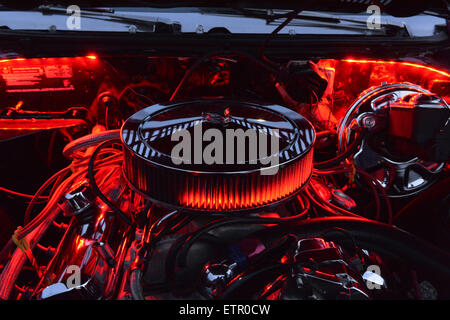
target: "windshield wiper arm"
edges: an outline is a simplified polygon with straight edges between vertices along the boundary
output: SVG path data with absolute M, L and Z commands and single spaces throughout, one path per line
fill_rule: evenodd
M 353 29 L 364 31 L 377 31 L 368 29 L 366 20 L 360 20 L 338 17 L 326 13 L 302 12 L 295 16 L 290 25 L 295 25 L 294 20 L 305 20 L 320 23 L 316 25 L 311 23 L 307 26 L 319 26 L 328 27 L 331 25 L 338 28 Z M 266 20 L 269 25 L 279 19 L 285 19 L 291 12 L 283 13 L 275 13 L 271 10 L 245 9 L 238 8 L 240 9 L 234 9 L 229 13 L 234 12 L 234 14 L 242 15 Z M 398 34 L 409 36 L 409 33 L 406 26 L 402 23 L 394 24 L 396 23 L 380 23 L 380 27 L 387 31 L 395 32 Z M 346 22 L 351 24 L 343 24 Z
M 87 17 L 93 19 L 98 19 L 104 21 L 108 21 L 131 24 L 141 28 L 148 32 L 148 31 L 158 33 L 173 33 L 181 31 L 181 23 L 173 22 L 169 19 L 164 19 L 157 17 L 147 17 L 143 19 L 136 17 L 116 14 L 112 9 L 100 9 L 88 9 L 90 10 L 80 9 L 80 17 Z M 42 5 L 35 9 L 43 14 L 49 14 L 68 15 L 65 8 L 47 5 Z

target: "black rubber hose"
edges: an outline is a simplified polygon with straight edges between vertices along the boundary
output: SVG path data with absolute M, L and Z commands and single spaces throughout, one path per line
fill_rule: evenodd
M 295 236 L 291 234 L 287 234 L 280 239 L 271 244 L 263 251 L 255 256 L 251 261 L 252 268 L 255 268 L 256 266 L 266 264 L 271 261 L 278 261 L 292 248 L 294 248 L 294 245 L 297 240 Z
M 213 51 L 206 54 L 199 58 L 185 73 L 183 77 L 177 86 L 174 90 L 169 99 L 169 101 L 174 101 L 177 96 L 186 82 L 191 76 L 196 69 L 205 61 L 214 57 L 224 55 L 231 55 L 233 54 L 240 55 L 249 59 L 264 68 L 270 72 L 277 73 L 279 72 L 279 70 L 268 65 L 264 62 L 251 55 L 244 52 L 232 50 L 221 50 L 217 51 Z
M 88 176 L 91 188 L 98 197 L 114 212 L 119 215 L 122 220 L 129 225 L 133 224 L 132 223 L 125 213 L 121 210 L 115 205 L 102 193 L 97 184 L 95 180 L 94 171 L 94 162 L 98 153 L 105 145 L 115 141 L 112 139 L 104 142 L 97 146 L 92 155 L 89 161 L 88 166 Z
M 286 225 L 277 225 L 261 231 L 260 236 L 267 237 L 271 236 L 276 237 L 282 234 L 294 234 L 300 237 L 311 236 L 320 234 L 324 230 L 337 227 L 345 230 L 353 236 L 360 248 L 372 250 L 380 254 L 405 264 L 415 265 L 420 268 L 434 273 L 446 275 L 442 279 L 450 279 L 450 253 L 438 248 L 431 244 L 407 232 L 380 222 L 364 220 L 364 219 L 352 217 L 325 217 L 296 222 Z M 340 234 L 335 234 L 336 239 L 345 240 L 346 235 Z
M 450 190 L 450 176 L 447 176 L 424 191 L 417 196 L 406 204 L 403 208 L 396 213 L 393 220 L 396 224 L 407 221 L 409 216 L 417 210 L 418 208 L 425 207 L 430 200 L 430 198 L 435 197 L 440 194 L 444 197 L 446 192 L 448 195 L 448 190 Z
M 320 162 L 315 162 L 314 164 L 314 168 L 317 169 L 326 169 L 335 166 L 339 165 L 341 162 L 357 151 L 365 135 L 365 131 L 364 131 L 359 134 L 359 135 L 349 146 L 343 153 L 331 159 Z
M 267 274 L 272 274 L 273 279 L 277 275 L 285 273 L 289 270 L 289 266 L 285 264 L 278 263 L 276 264 L 268 265 L 251 272 L 243 275 L 231 282 L 220 295 L 218 299 L 222 300 L 226 300 L 230 299 L 235 300 L 235 299 L 240 300 L 242 292 L 245 292 L 244 288 L 249 287 L 249 282 L 259 282 L 258 279 L 260 277 Z M 254 290 L 254 285 L 250 287 Z M 265 286 L 262 283 L 261 286 Z
M 132 270 L 130 274 L 130 289 L 133 300 L 145 300 L 143 292 L 142 283 L 141 285 L 142 279 L 143 271 L 138 268 L 133 270 Z
M 238 218 L 225 218 L 220 220 L 214 221 L 204 226 L 189 236 L 184 244 L 182 245 L 180 255 L 179 254 L 178 266 L 185 267 L 187 262 L 187 258 L 188 252 L 190 248 L 196 241 L 209 232 L 213 230 L 218 228 L 235 224 L 246 224 L 250 225 L 255 224 L 282 224 L 291 223 L 296 221 L 305 219 L 306 215 L 310 208 L 309 203 L 301 212 L 294 216 L 282 218 L 262 218 L 258 217 Z

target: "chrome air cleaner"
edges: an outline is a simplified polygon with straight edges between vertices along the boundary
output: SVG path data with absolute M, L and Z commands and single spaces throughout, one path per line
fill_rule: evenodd
M 312 173 L 313 149 L 315 134 L 313 127 L 304 117 L 289 109 L 276 105 L 261 105 L 245 102 L 218 100 L 200 100 L 165 105 L 159 104 L 148 107 L 131 116 L 124 124 L 121 131 L 121 138 L 124 145 L 124 175 L 133 189 L 152 201 L 171 207 L 202 211 L 237 211 L 259 208 L 277 203 L 295 194 L 307 183 Z

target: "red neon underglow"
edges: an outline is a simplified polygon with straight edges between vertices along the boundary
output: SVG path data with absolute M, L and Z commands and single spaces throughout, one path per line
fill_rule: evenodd
M 39 60 L 43 60 L 62 59 L 83 59 L 85 58 L 91 60 L 97 60 L 98 58 L 99 57 L 95 54 L 90 54 L 85 56 L 69 57 L 53 57 L 33 58 L 18 58 L 2 59 L 1 58 L 0 63 L 18 61 L 22 61 Z
M 78 126 L 83 125 L 87 122 L 81 119 L 0 119 L 0 131 L 11 131 L 9 130 L 18 131 L 25 131 L 48 130 Z
M 27 59 L 23 58 L 14 58 L 12 59 L 2 59 L 1 58 L 0 63 L 6 62 L 17 61 L 23 61 Z
M 341 61 L 352 63 L 359 63 L 384 64 L 399 65 L 408 66 L 414 68 L 423 69 L 437 73 L 443 75 L 447 77 L 450 77 L 450 73 L 431 67 L 415 63 L 398 61 L 394 61 L 374 60 L 367 60 L 349 59 L 345 59 Z
M 450 71 L 440 69 L 433 66 L 429 66 L 414 62 L 347 58 L 342 60 L 327 59 L 323 59 L 314 64 L 315 70 L 329 83 L 319 104 L 319 107 L 325 106 L 331 110 L 336 119 L 342 118 L 351 104 L 355 101 L 360 94 L 369 88 L 383 84 L 408 83 L 413 83 L 433 93 L 442 97 L 448 102 L 450 101 Z

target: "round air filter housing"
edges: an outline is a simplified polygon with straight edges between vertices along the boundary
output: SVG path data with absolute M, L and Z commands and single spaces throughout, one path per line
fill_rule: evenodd
M 236 211 L 256 209 L 275 204 L 294 195 L 306 185 L 312 173 L 313 149 L 315 134 L 313 127 L 307 120 L 294 111 L 278 105 L 261 105 L 243 102 L 220 100 L 199 100 L 165 105 L 159 104 L 151 106 L 136 113 L 125 122 L 121 131 L 121 138 L 124 145 L 124 160 L 123 169 L 125 177 L 132 188 L 146 198 L 158 203 L 179 209 L 202 211 Z

